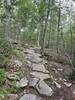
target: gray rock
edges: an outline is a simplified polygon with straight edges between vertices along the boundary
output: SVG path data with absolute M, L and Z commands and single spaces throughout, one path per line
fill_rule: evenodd
M 33 63 L 41 63 L 43 60 L 41 58 L 35 57 L 34 58 L 29 60 Z
M 47 60 L 43 59 L 42 65 L 43 64 L 47 64 Z
M 24 53 L 29 54 L 33 54 L 34 52 L 34 50 L 30 49 L 28 49 L 24 51 Z
M 34 56 L 41 57 L 41 54 L 37 53 L 32 49 L 29 50 L 29 49 L 25 51 L 24 52 L 24 53 L 33 55 Z
M 33 72 L 34 71 L 38 71 L 42 72 L 49 73 L 48 70 L 47 71 L 43 64 L 38 63 L 40 64 L 34 64 L 33 62 L 32 67 Z
M 60 68 L 56 69 L 59 71 L 63 71 L 64 70 Z
M 38 78 L 31 78 L 29 82 L 29 86 L 34 87 L 35 87 L 39 80 Z
M 54 82 L 57 88 L 61 88 L 61 85 L 55 81 Z
M 27 66 L 31 68 L 31 64 L 32 65 L 30 61 L 27 60 Z
M 32 94 L 26 94 L 19 99 L 20 100 L 38 100 L 36 95 Z
M 31 54 L 27 54 L 26 58 L 30 61 L 30 60 L 34 58 L 35 57 Z
M 11 80 L 20 80 L 19 76 L 18 76 L 15 74 L 7 74 L 7 78 Z
M 44 60 L 41 58 L 40 58 L 37 56 L 33 54 L 28 54 L 27 57 L 27 59 L 33 63 L 40 63 Z
M 52 96 L 53 92 L 54 91 L 50 88 L 52 87 L 50 87 L 43 81 L 39 81 L 37 85 L 36 86 L 37 91 L 42 95 L 48 96 Z
M 26 77 L 22 78 L 18 83 L 17 81 L 16 86 L 20 88 L 21 87 L 26 87 L 28 85 L 28 81 Z
M 29 73 L 36 78 L 38 78 L 42 80 L 49 79 L 50 78 L 49 74 L 47 74 L 40 72 L 36 72 L 32 71 L 34 72 Z
M 41 54 L 37 53 L 32 54 L 37 57 L 41 57 Z

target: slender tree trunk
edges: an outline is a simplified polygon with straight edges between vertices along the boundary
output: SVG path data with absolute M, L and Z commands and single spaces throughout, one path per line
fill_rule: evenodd
M 7 38 L 11 35 L 11 12 L 10 14 L 11 6 L 11 1 L 9 0 L 4 0 L 5 12 L 5 17 L 6 15 L 5 22 L 5 34 Z
M 45 37 L 46 29 L 47 31 L 47 26 L 48 22 L 47 24 L 49 15 L 50 9 L 49 10 L 50 6 L 50 0 L 48 2 L 47 14 L 45 22 L 44 29 L 42 34 L 42 38 L 41 42 L 42 40 L 41 44 L 42 42 L 41 49 L 42 52 L 41 52 L 43 56 L 44 48 Z
M 59 5 L 58 18 L 58 22 L 57 35 L 57 53 L 59 53 L 59 41 L 60 29 L 60 23 L 61 11 L 60 7 L 61 5 L 61 0 L 59 1 Z

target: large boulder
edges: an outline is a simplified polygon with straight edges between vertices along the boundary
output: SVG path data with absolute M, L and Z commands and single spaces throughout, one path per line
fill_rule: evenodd
M 42 95 L 48 96 L 52 96 L 53 92 L 52 88 L 51 90 L 51 87 L 48 86 L 45 82 L 40 80 L 36 86 L 37 91 Z
M 20 100 L 39 100 L 36 95 L 32 94 L 26 94 L 19 99 Z

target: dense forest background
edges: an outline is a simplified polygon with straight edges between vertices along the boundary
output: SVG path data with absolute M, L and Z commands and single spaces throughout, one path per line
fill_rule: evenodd
M 35 45 L 41 46 L 42 53 L 44 51 L 44 47 L 46 47 L 54 50 L 60 53 L 60 52 L 64 54 L 64 55 L 68 52 L 73 60 L 75 49 L 74 45 L 75 43 L 75 33 L 74 35 L 75 29 L 75 2 L 71 0 L 39 0 L 18 0 L 0 0 L 0 37 L 0 41 L 2 41 L 1 39 L 4 38 L 3 43 L 5 39 L 6 40 L 12 41 L 13 40 L 21 42 L 24 44 L 27 43 L 34 46 Z
M 0 0 L 0 66 L 1 68 L 4 67 L 8 69 L 8 63 L 11 58 L 16 58 L 12 56 L 15 55 L 20 58 L 23 59 L 22 53 L 16 52 L 17 51 L 14 45 L 13 44 L 21 45 L 23 47 L 29 46 L 33 48 L 36 47 L 40 48 L 40 52 L 42 56 L 47 56 L 50 61 L 52 57 L 56 62 L 58 60 L 59 63 L 68 62 L 68 63 L 72 68 L 74 72 L 73 74 L 74 76 L 74 81 L 75 79 L 75 68 L 74 70 L 75 64 L 75 0 Z M 0 72 L 0 78 L 1 80 L 0 85 L 2 85 L 4 77 L 4 69 L 1 69 Z M 18 47 L 18 49 L 22 49 L 20 48 Z

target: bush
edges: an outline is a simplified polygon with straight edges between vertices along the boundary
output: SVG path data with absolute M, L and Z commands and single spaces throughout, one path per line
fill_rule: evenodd
M 0 86 L 4 83 L 5 79 L 5 70 L 4 69 L 0 69 Z
M 73 72 L 69 75 L 69 79 L 73 81 L 75 81 L 75 70 L 73 70 Z
M 6 97 L 8 93 L 6 89 L 2 88 L 0 88 L 0 100 L 8 100 L 3 98 Z
M 0 36 L 0 64 L 4 64 L 7 60 L 8 58 L 12 53 L 12 47 L 10 43 L 8 43 L 10 42 L 6 40 L 4 36 L 3 38 L 0 34 L 1 38 Z

